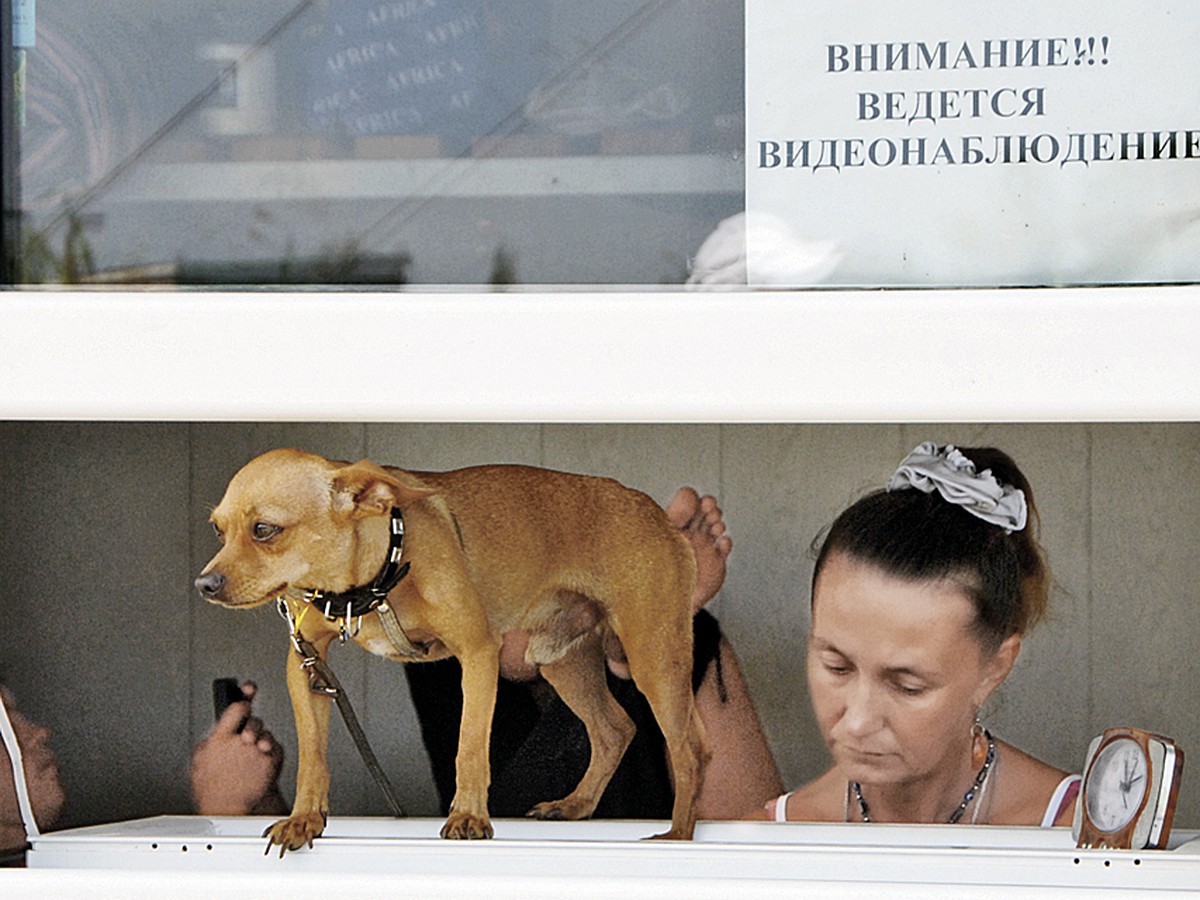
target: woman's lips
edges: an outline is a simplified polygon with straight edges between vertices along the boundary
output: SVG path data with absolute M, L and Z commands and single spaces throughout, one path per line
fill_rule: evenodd
M 841 745 L 837 749 L 855 759 L 868 762 L 873 761 L 878 761 L 892 755 L 891 753 L 879 750 L 869 750 Z

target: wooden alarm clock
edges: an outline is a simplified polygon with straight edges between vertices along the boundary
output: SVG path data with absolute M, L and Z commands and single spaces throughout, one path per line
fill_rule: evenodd
M 1171 739 L 1134 728 L 1108 728 L 1090 743 L 1085 763 L 1072 829 L 1078 848 L 1133 849 L 1161 849 L 1166 847 L 1175 814 L 1185 753 Z

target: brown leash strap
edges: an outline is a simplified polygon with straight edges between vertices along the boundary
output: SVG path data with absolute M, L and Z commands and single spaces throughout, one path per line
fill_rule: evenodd
M 401 626 L 394 610 L 385 602 L 376 609 L 379 620 L 388 638 L 397 654 L 403 657 L 411 659 L 423 659 L 429 654 L 426 649 L 413 644 Z
M 372 750 L 344 689 L 330 667 L 311 643 L 296 634 L 294 640 L 296 648 L 303 658 L 302 667 L 309 670 L 310 690 L 334 699 L 354 743 L 368 770 L 385 795 L 396 817 L 406 817 L 395 790 Z

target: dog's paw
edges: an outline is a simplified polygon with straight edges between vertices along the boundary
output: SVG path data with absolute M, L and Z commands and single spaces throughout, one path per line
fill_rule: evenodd
M 595 807 L 595 803 L 587 803 L 580 801 L 572 801 L 569 797 L 561 800 L 538 803 L 526 813 L 527 817 L 536 819 L 557 821 L 582 819 L 590 816 Z
M 649 836 L 646 840 L 693 840 L 693 829 L 675 828 L 674 827 L 665 833 Z
M 462 813 L 452 812 L 443 826 L 440 833 L 441 837 L 447 839 L 465 840 L 488 839 L 493 838 L 493 829 L 490 822 L 486 817 Z
M 558 802 L 544 802 L 536 805 L 526 813 L 526 817 L 542 820 L 564 820 L 568 818 L 561 806 Z
M 281 858 L 287 850 L 297 850 L 305 846 L 312 848 L 314 839 L 322 834 L 327 820 L 322 812 L 295 814 L 287 819 L 281 820 L 268 827 L 262 835 L 269 839 L 265 853 L 269 853 L 274 846 L 279 845 Z

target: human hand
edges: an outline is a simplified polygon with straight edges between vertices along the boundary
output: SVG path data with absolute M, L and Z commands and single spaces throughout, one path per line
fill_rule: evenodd
M 283 758 L 282 748 L 258 718 L 251 715 L 251 700 L 256 692 L 255 684 L 246 681 L 241 687 L 246 700 L 231 704 L 216 722 L 210 732 L 193 750 L 190 773 L 194 801 L 197 812 L 203 815 L 281 814 L 289 811 L 278 789 L 278 778 Z M 237 726 L 245 721 L 240 731 Z

